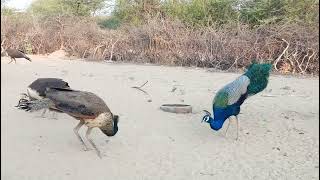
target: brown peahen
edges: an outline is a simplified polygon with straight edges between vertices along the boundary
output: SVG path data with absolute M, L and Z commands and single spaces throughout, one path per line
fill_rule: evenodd
M 25 55 L 25 53 L 23 51 L 9 48 L 9 49 L 6 50 L 6 51 L 8 55 L 9 57 L 10 55 L 11 61 L 7 64 L 10 64 L 13 60 L 16 64 L 16 59 L 14 58 L 24 58 L 31 62 L 31 59 Z
M 74 132 L 85 148 L 86 151 L 88 148 L 78 132 L 80 128 L 85 124 L 88 128 L 85 137 L 90 143 L 96 151 L 98 156 L 101 158 L 101 154 L 100 151 L 90 137 L 90 134 L 93 128 L 98 127 L 105 135 L 110 136 L 114 136 L 118 131 L 118 126 L 119 116 L 113 114 L 105 103 L 101 98 L 94 94 L 90 92 L 80 91 L 68 89 L 56 88 L 47 88 L 45 94 L 45 98 L 38 100 L 30 100 L 24 101 L 19 103 L 19 109 L 23 109 L 27 111 L 35 111 L 46 108 L 51 108 L 56 109 L 71 116 L 80 121 L 78 125 L 74 128 Z

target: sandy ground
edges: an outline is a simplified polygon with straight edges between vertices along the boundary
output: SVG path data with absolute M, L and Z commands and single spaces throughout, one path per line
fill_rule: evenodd
M 19 59 L 17 64 L 8 64 L 9 58 L 1 58 L 1 164 L 1 177 L 5 180 L 68 180 L 72 179 L 83 180 L 118 180 L 131 179 L 147 180 L 170 179 L 174 180 L 251 179 L 281 180 L 290 179 L 319 179 L 319 78 L 299 78 L 279 76 L 271 76 L 269 85 L 265 91 L 247 100 L 242 107 L 242 112 L 239 116 L 240 124 L 240 139 L 236 142 L 236 122 L 232 121 L 227 137 L 224 136 L 225 126 L 220 132 L 215 132 L 205 123 L 200 123 L 203 109 L 211 110 L 211 104 L 214 93 L 225 84 L 236 78 L 240 74 L 228 73 L 212 73 L 203 69 L 125 64 L 113 64 L 51 59 L 32 55 L 33 63 Z M 71 129 L 79 122 L 64 114 L 58 114 L 58 120 L 50 119 L 51 113 L 45 115 L 49 118 L 39 118 L 40 112 L 30 113 L 15 109 L 20 93 L 26 92 L 26 88 L 31 82 L 40 77 L 59 77 L 69 82 L 71 88 L 94 92 L 104 99 L 113 112 L 120 115 L 119 131 L 116 136 L 109 138 L 96 129 L 93 133 L 93 138 L 103 153 L 103 159 L 99 159 L 94 151 L 85 151 Z M 158 107 L 164 103 L 182 103 L 193 105 L 193 114 L 174 114 L 161 111 Z M 149 93 L 150 97 L 131 87 L 143 84 L 147 79 L 149 83 L 143 88 Z M 264 95 L 277 95 L 268 98 Z M 85 127 L 80 133 L 84 135 Z M 178 88 L 171 93 L 173 87 Z M 149 97 L 153 102 L 148 102 Z

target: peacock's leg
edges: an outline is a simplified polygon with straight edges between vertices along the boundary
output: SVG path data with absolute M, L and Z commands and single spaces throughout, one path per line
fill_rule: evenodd
M 238 140 L 239 134 L 239 121 L 237 116 L 234 117 L 236 117 L 237 129 L 237 136 L 236 140 Z
M 228 123 L 227 128 L 225 132 L 225 137 L 227 134 L 227 132 L 229 128 L 231 119 L 230 116 L 228 119 Z

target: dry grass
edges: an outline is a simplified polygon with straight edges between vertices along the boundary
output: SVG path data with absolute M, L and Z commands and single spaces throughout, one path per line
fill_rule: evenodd
M 250 28 L 245 25 L 231 25 L 227 27 L 219 28 L 211 27 L 200 29 L 193 29 L 175 21 L 152 19 L 146 24 L 138 27 L 124 26 L 116 30 L 104 30 L 99 27 L 93 19 L 66 18 L 58 17 L 42 22 L 36 19 L 29 17 L 23 19 L 15 16 L 1 16 L 1 47 L 5 49 L 9 47 L 20 48 L 30 53 L 39 54 L 43 54 L 50 53 L 59 49 L 65 49 L 70 55 L 91 60 L 105 60 L 124 61 L 145 62 L 161 64 L 186 66 L 210 67 L 224 70 L 241 68 L 249 64 L 253 58 L 261 61 L 273 63 L 276 71 L 284 73 L 319 74 L 319 29 L 316 25 L 311 27 L 300 24 L 285 24 L 274 26 L 266 26 L 254 29 Z

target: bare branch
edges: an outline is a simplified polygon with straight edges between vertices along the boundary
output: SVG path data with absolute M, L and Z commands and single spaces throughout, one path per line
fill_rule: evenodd
M 304 73 L 307 69 L 311 58 L 315 55 L 315 51 L 312 50 L 313 52 L 309 57 L 305 68 L 303 72 Z
M 119 39 L 118 38 L 115 42 L 115 43 L 112 44 L 110 57 L 109 60 L 110 61 L 112 61 L 113 53 L 114 47 L 116 43 L 117 43 Z
M 5 51 L 7 50 L 3 47 L 5 41 L 6 41 L 5 37 L 4 39 L 1 43 L 1 54 Z
M 281 58 L 285 53 L 288 49 L 290 44 L 284 39 L 280 39 L 283 41 L 287 44 L 287 46 L 275 61 L 274 63 L 274 67 L 278 72 L 277 65 Z
M 95 57 L 95 55 L 98 49 L 104 46 L 104 45 L 99 44 L 94 50 L 93 57 L 94 59 Z

